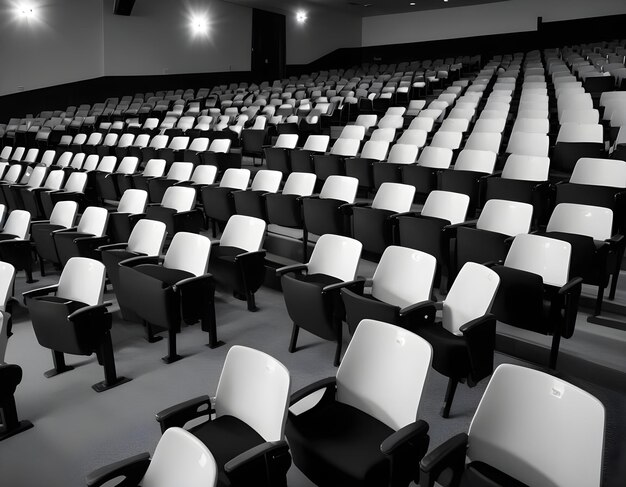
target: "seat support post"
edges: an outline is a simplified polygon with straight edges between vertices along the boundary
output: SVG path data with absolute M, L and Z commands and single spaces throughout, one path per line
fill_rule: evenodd
M 296 350 L 296 345 L 298 337 L 299 331 L 299 326 L 294 323 L 293 325 L 291 338 L 288 351 L 293 354 Z
M 102 392 L 122 384 L 130 381 L 130 379 L 125 377 L 117 377 L 110 331 L 107 331 L 104 336 L 98 352 L 98 356 L 102 363 L 104 371 L 105 380 L 93 385 L 92 388 L 97 392 Z
M 561 337 L 560 333 L 556 332 L 553 336 L 551 351 L 550 350 L 549 368 L 555 371 L 557 362 L 560 343 Z
M 161 358 L 166 364 L 170 364 L 179 360 L 182 359 L 182 356 L 178 355 L 176 351 L 176 337 L 177 329 L 168 329 L 168 356 Z
M 454 397 L 458 383 L 458 379 L 450 378 L 448 384 L 445 397 L 444 402 L 440 415 L 444 418 L 448 418 L 450 410 Z
M 53 358 L 54 368 L 50 370 L 45 372 L 44 375 L 47 378 L 53 377 L 60 374 L 74 369 L 74 367 L 66 365 L 64 358 L 64 353 L 52 350 L 52 354 Z

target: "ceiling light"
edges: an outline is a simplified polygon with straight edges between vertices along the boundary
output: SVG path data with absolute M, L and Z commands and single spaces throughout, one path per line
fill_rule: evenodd
M 411 2 L 410 5 L 410 6 L 414 6 L 417 4 L 415 2 Z
M 205 14 L 193 14 L 190 18 L 190 28 L 194 36 L 206 36 L 208 33 L 208 20 Z
M 296 18 L 297 22 L 302 23 L 304 23 L 307 19 L 307 17 L 306 12 L 302 11 L 300 11 L 296 13 Z

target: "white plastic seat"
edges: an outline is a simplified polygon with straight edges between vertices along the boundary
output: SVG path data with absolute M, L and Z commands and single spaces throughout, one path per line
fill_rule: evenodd
M 581 158 L 576 164 L 570 177 L 569 183 L 584 184 L 598 186 L 604 186 L 620 188 L 626 188 L 626 162 L 621 160 L 613 159 Z
M 452 150 L 456 150 L 460 147 L 463 136 L 463 132 L 455 132 L 441 131 L 441 130 L 435 133 L 431 141 L 430 147 L 434 147 L 447 148 Z
M 328 147 L 330 139 L 330 136 L 326 135 L 310 135 L 305 142 L 303 149 L 314 152 L 318 152 L 322 153 L 326 151 Z
M 186 212 L 191 210 L 195 206 L 196 198 L 196 193 L 193 188 L 178 186 L 173 186 L 166 189 L 161 204 L 162 207 L 176 210 L 178 212 Z
M 362 141 L 365 137 L 366 127 L 359 125 L 346 125 L 342 130 L 339 139 L 356 139 Z
M 453 155 L 452 149 L 444 147 L 428 146 L 423 149 L 417 161 L 418 165 L 425 167 L 436 169 L 446 169 L 450 167 Z
M 477 229 L 489 231 L 511 236 L 529 232 L 532 219 L 533 209 L 532 205 L 525 203 L 503 200 L 493 199 L 486 202 L 477 221 L 476 226 Z
M 513 179 L 529 181 L 547 181 L 549 172 L 550 162 L 549 157 L 529 156 L 514 154 L 510 154 L 506 161 L 502 172 L 501 177 L 507 179 Z
M 426 200 L 422 209 L 422 215 L 434 217 L 446 220 L 453 224 L 462 223 L 465 219 L 469 202 L 469 196 L 464 194 L 436 190 L 431 192 Z
M 547 157 L 549 149 L 549 139 L 548 135 L 532 133 L 516 132 L 512 133 L 508 143 L 506 153 L 543 157 Z
M 459 154 L 455 162 L 454 169 L 455 170 L 473 171 L 488 174 L 492 174 L 494 170 L 496 162 L 497 154 L 490 151 L 486 151 L 470 149 L 464 149 Z
M 468 138 L 464 146 L 464 149 L 483 150 L 499 153 L 502 136 L 501 133 L 493 132 L 479 132 L 473 131 Z
M 414 145 L 420 148 L 424 147 L 426 144 L 428 133 L 427 131 L 419 129 L 408 129 L 402 133 L 395 144 L 405 144 Z

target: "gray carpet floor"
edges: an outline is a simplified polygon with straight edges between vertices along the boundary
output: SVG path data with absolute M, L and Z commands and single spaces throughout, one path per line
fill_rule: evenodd
M 230 346 L 240 344 L 260 349 L 282 361 L 291 373 L 293 391 L 318 379 L 336 374 L 332 362 L 335 344 L 323 341 L 305 331 L 301 331 L 298 352 L 290 354 L 287 350 L 291 327 L 281 292 L 263 287 L 257 294 L 258 312 L 247 312 L 245 304 L 222 292 L 217 292 L 216 303 L 219 337 L 226 345 L 212 350 L 206 347 L 207 335 L 196 325 L 184 328 L 178 336 L 178 351 L 185 359 L 167 366 L 159 359 L 166 353 L 166 342 L 146 343 L 140 324 L 121 321 L 116 304 L 112 309 L 114 314 L 113 339 L 118 374 L 132 378 L 131 382 L 99 394 L 89 387 L 103 378 L 95 357 L 66 356 L 68 364 L 76 366 L 74 370 L 49 379 L 43 378 L 43 372 L 53 367 L 50 351 L 38 346 L 26 309 L 18 305 L 14 311 L 14 336 L 8 341 L 7 362 L 21 365 L 25 375 L 16 395 L 20 417 L 34 422 L 34 428 L 0 443 L 0 484 L 4 487 L 64 487 L 84 485 L 84 476 L 93 469 L 143 451 L 153 451 L 161 433 L 153 416 L 157 411 L 198 395 L 214 393 L 223 361 Z M 430 424 L 431 446 L 435 446 L 456 433 L 465 432 L 488 381 L 483 381 L 475 388 L 459 386 L 449 419 L 443 419 L 438 415 L 448 380 L 433 370 L 429 376 L 418 415 Z M 580 363 L 566 372 L 575 376 L 576 370 L 594 368 L 597 361 L 624 359 L 626 333 L 616 331 L 595 333 L 581 313 L 579 326 L 583 331 L 563 343 L 563 364 L 567 364 L 570 356 Z M 625 478 L 623 468 L 616 467 L 624 457 L 623 422 L 618 421 L 616 437 L 610 444 L 611 450 L 605 485 L 623 485 L 614 480 Z M 34 284 L 26 285 L 21 274 L 17 278 L 16 297 L 26 290 L 57 282 L 59 273 L 52 273 Z M 293 465 L 288 475 L 290 487 L 308 487 L 312 485 Z M 517 358 L 497 353 L 496 362 L 521 363 Z M 626 403 L 618 394 L 611 407 L 621 409 Z M 360 273 L 371 276 L 372 263 L 364 263 Z M 520 343 L 532 344 L 535 337 L 516 337 Z M 115 301 L 115 296 L 109 291 L 105 299 Z M 588 351 L 589 337 L 593 337 L 594 345 Z M 504 337 L 511 331 L 500 330 Z

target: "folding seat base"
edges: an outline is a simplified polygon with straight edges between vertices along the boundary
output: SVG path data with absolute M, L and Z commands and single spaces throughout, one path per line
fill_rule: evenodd
M 111 389 L 120 385 L 131 381 L 131 379 L 126 377 L 117 377 L 115 381 L 109 382 L 105 380 L 98 383 L 92 385 L 92 389 L 99 393 Z

